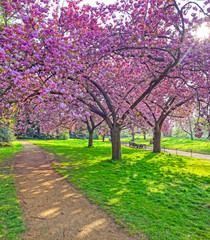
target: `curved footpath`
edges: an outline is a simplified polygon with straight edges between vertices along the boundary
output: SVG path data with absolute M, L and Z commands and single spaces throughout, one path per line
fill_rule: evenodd
M 169 149 L 162 149 L 162 152 L 169 153 L 177 155 L 186 156 L 190 157 L 203 159 L 208 160 L 210 160 L 210 155 L 205 154 L 201 154 L 192 152 L 191 154 L 191 152 L 187 152 L 179 150 Z M 129 143 L 127 142 L 121 142 L 123 146 L 129 147 Z M 151 150 L 152 152 L 152 147 L 147 146 L 146 150 Z
M 20 141 L 23 145 L 23 150 L 17 153 L 15 157 L 15 163 L 16 185 L 18 193 L 18 197 L 22 205 L 25 224 L 27 230 L 19 240 L 60 240 L 64 239 L 69 240 L 130 240 L 147 239 L 143 236 L 132 237 L 116 224 L 115 224 L 113 219 L 108 216 L 104 211 L 98 209 L 96 205 L 90 203 L 81 193 L 71 186 L 71 183 L 66 180 L 54 170 L 51 163 L 50 154 L 39 147 L 27 141 Z

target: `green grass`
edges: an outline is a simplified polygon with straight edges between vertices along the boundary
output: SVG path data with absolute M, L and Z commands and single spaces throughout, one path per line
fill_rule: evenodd
M 210 154 L 210 140 L 202 139 L 196 139 L 192 140 L 188 138 L 175 138 L 163 137 L 161 143 L 161 147 L 164 148 L 172 149 L 176 149 L 189 152 L 191 151 L 197 153 Z M 143 140 L 143 137 L 137 137 L 135 141 L 137 143 L 147 144 L 147 145 L 152 147 L 153 145 L 150 144 L 149 141 L 152 138 L 148 138 L 148 140 Z M 121 141 L 126 142 L 132 141 L 130 140 L 133 139 L 128 137 L 126 138 L 122 138 Z
M 37 144 L 49 151 L 60 156 L 61 160 L 54 163 L 55 168 L 64 176 L 85 192 L 91 201 L 99 205 L 103 209 L 107 210 L 111 216 L 115 218 L 116 222 L 122 226 L 128 228 L 129 233 L 143 233 L 152 240 L 179 240 L 191 239 L 195 240 L 208 239 L 209 235 L 208 224 L 210 214 L 209 207 L 208 189 L 210 169 L 210 161 L 162 153 L 158 154 L 143 150 L 122 147 L 123 159 L 119 161 L 110 160 L 111 156 L 111 145 L 107 142 L 94 141 L 94 148 L 87 148 L 87 140 L 76 140 L 58 141 L 60 140 L 38 141 L 31 141 Z
M 25 230 L 23 226 L 23 219 L 22 221 L 21 216 L 22 210 L 21 212 L 20 206 L 17 199 L 14 178 L 13 169 L 12 162 L 13 164 L 12 156 L 15 152 L 19 151 L 22 147 L 21 143 L 16 142 L 12 142 L 13 147 L 8 147 L 0 148 L 0 239 L 9 240 L 15 240 L 19 238 L 19 234 Z

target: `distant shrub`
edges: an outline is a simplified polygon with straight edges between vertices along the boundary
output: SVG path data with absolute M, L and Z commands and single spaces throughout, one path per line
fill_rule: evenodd
M 67 133 L 59 134 L 57 138 L 60 140 L 68 140 L 70 138 L 69 133 L 70 132 L 65 132 Z
M 98 140 L 99 139 L 98 135 L 94 133 L 93 135 L 93 139 Z
M 39 128 L 37 127 L 33 128 L 27 128 L 26 132 L 23 132 L 19 131 L 16 135 L 18 139 L 43 139 L 41 140 L 55 139 L 57 138 L 56 135 L 45 133 L 40 132 Z
M 0 142 L 8 143 L 14 140 L 14 135 L 11 129 L 5 126 L 0 126 Z
M 85 133 L 79 132 L 81 133 L 68 133 L 70 134 L 70 138 L 73 139 L 84 139 L 89 138 L 85 135 L 87 134 Z
M 98 140 L 99 138 L 99 136 L 95 133 L 93 133 L 93 138 L 94 140 Z M 89 137 L 89 133 L 88 133 L 86 138 L 88 139 Z

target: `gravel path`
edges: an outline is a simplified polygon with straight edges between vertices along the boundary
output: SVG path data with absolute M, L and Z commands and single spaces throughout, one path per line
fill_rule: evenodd
M 23 208 L 23 215 L 27 231 L 22 235 L 21 240 L 60 240 L 64 239 L 69 240 L 123 240 L 146 239 L 143 235 L 141 236 L 132 237 L 116 224 L 115 224 L 113 219 L 108 216 L 104 211 L 98 209 L 96 205 L 90 203 L 87 199 L 59 174 L 53 169 L 49 155 L 49 154 L 37 146 L 25 141 L 21 141 L 24 149 L 16 154 L 15 168 L 16 180 L 16 184 L 19 198 Z

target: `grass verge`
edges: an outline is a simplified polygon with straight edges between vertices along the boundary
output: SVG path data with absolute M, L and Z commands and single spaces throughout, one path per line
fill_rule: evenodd
M 161 147 L 164 148 L 172 149 L 176 149 L 189 152 L 193 151 L 192 152 L 204 154 L 210 154 L 210 140 L 204 139 L 197 139 L 192 140 L 189 138 L 175 138 L 163 137 L 161 140 Z M 147 144 L 147 145 L 152 147 L 153 145 L 149 143 L 149 140 L 152 138 L 148 138 L 148 140 L 144 140 L 143 137 L 137 137 L 135 141 L 137 143 Z M 126 142 L 132 141 L 130 140 L 132 139 L 128 137 L 126 138 L 122 138 L 121 141 Z
M 23 226 L 23 219 L 22 221 L 21 216 L 22 210 L 21 212 L 20 206 L 17 199 L 15 185 L 14 180 L 12 155 L 23 147 L 19 142 L 12 142 L 13 147 L 6 147 L 0 148 L 0 239 L 9 240 L 16 240 L 19 238 L 19 234 L 25 230 Z
M 103 143 L 98 141 L 94 141 L 94 148 L 87 148 L 87 140 L 69 140 L 65 141 L 53 140 L 48 141 L 38 140 L 32 142 L 53 153 L 61 156 L 61 163 L 54 163 L 55 169 L 85 192 L 90 200 L 109 212 L 121 226 L 128 228 L 130 233 L 144 233 L 152 240 L 169 240 L 191 239 L 195 240 L 208 239 L 209 202 L 208 194 L 209 190 L 208 186 L 209 182 L 210 165 L 210 161 L 162 153 L 156 154 L 149 151 L 127 148 L 122 148 L 123 156 L 123 160 L 115 161 L 110 160 L 111 154 L 111 145 L 107 142 Z

